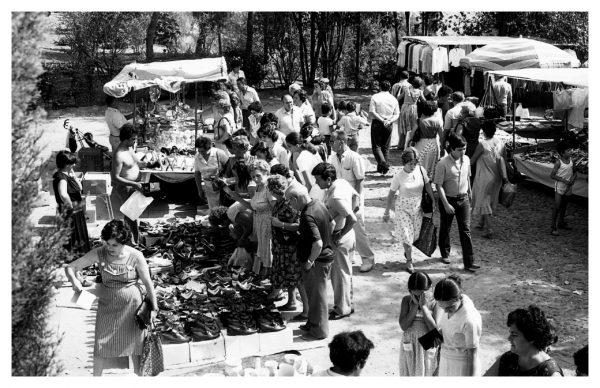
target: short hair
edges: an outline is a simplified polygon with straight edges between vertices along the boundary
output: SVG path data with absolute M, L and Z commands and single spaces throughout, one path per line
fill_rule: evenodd
M 281 101 L 283 101 L 286 96 L 290 96 L 288 97 L 293 98 L 289 93 L 287 93 L 283 95 L 282 94 Z
M 424 105 L 422 109 L 422 111 L 423 115 L 427 116 L 431 116 L 435 114 L 437 112 L 438 108 L 437 102 L 433 101 L 427 101 Z
M 291 178 L 291 174 L 289 168 L 282 164 L 277 164 L 272 166 L 270 170 L 270 174 L 275 175 L 280 175 L 286 178 Z
M 326 181 L 329 177 L 333 183 L 337 179 L 337 175 L 335 167 L 331 163 L 321 162 L 315 166 L 311 172 L 312 175 L 320 177 Z
M 73 165 L 77 163 L 78 159 L 76 154 L 72 152 L 65 150 L 63 150 L 58 152 L 56 156 L 56 165 L 58 169 L 61 169 L 69 165 Z
M 481 128 L 486 136 L 490 138 L 494 136 L 497 128 L 495 122 L 492 120 L 484 120 L 481 126 Z
M 413 291 L 420 290 L 425 291 L 431 288 L 432 282 L 429 276 L 426 272 L 422 271 L 416 271 L 410 275 L 408 281 L 407 285 L 409 291 Z
M 433 84 L 433 77 L 432 77 L 429 75 L 425 75 L 423 78 L 424 84 L 428 86 Z
M 567 149 L 571 149 L 573 148 L 571 144 L 568 141 L 562 140 L 558 142 L 556 147 L 557 149 L 558 154 L 560 155 L 564 154 Z
M 267 189 L 271 192 L 275 194 L 283 196 L 289 184 L 287 180 L 284 176 L 277 174 L 270 176 L 267 181 Z
M 321 112 L 326 115 L 330 113 L 331 109 L 331 107 L 329 103 L 323 103 L 321 106 Z
M 106 95 L 105 99 L 105 103 L 107 106 L 111 106 L 114 102 L 115 101 L 115 97 L 111 95 Z
M 459 148 L 465 147 L 467 143 L 466 142 L 465 138 L 461 135 L 457 135 L 456 133 L 452 132 L 448 135 L 448 139 L 449 147 L 452 150 Z
M 302 139 L 307 139 L 308 137 L 312 137 L 312 134 L 315 128 L 312 123 L 311 123 L 308 122 L 303 124 L 300 130 L 300 135 Z
M 558 340 L 554 327 L 546 318 L 545 314 L 540 308 L 535 305 L 531 305 L 526 309 L 521 308 L 514 310 L 508 314 L 507 321 L 507 326 L 515 325 L 518 330 L 523 333 L 524 338 L 533 345 L 537 350 L 544 350 L 549 346 L 557 342 Z
M 204 148 L 208 143 L 208 145 L 212 145 L 212 140 L 209 138 L 205 136 L 199 136 L 195 141 L 195 147 L 198 148 Z
M 241 104 L 241 101 L 239 97 L 236 93 L 232 92 L 231 91 L 230 96 L 231 107 L 236 108 Z
M 409 147 L 403 151 L 401 155 L 401 159 L 404 166 L 414 160 L 416 160 L 418 164 L 419 160 L 419 156 L 418 152 L 415 148 L 411 147 Z
M 295 146 L 299 146 L 300 145 L 302 141 L 299 133 L 294 131 L 295 132 L 290 132 L 287 136 L 286 134 L 285 142 L 288 143 L 289 143 Z
M 306 91 L 303 89 L 299 89 L 298 91 L 294 92 L 294 94 L 298 94 L 299 99 L 303 102 L 304 102 L 308 99 L 308 95 Z
M 338 101 L 337 105 L 337 109 L 340 110 L 345 110 L 346 108 L 346 101 L 342 100 L 341 100 L 339 101 Z
M 228 101 L 224 99 L 219 99 L 216 104 L 217 108 L 227 112 L 231 109 L 232 105 L 229 101 Z M 230 97 L 230 101 L 231 101 L 231 95 Z
M 436 284 L 434 291 L 434 299 L 440 301 L 450 301 L 459 298 L 462 294 L 462 282 L 461 278 L 457 275 L 451 275 L 441 280 Z
M 271 150 L 264 142 L 260 141 L 259 141 L 251 148 L 250 153 L 251 155 L 255 156 L 259 153 L 264 153 L 265 155 L 265 160 L 270 163 L 272 159 L 273 161 L 274 156 Z
M 442 85 L 438 90 L 437 93 L 437 97 L 440 98 L 445 97 L 453 93 L 453 89 L 450 87 L 446 85 Z
M 411 83 L 412 86 L 416 89 L 420 88 L 423 84 L 423 80 L 419 77 L 414 77 Z
M 339 130 L 335 130 L 332 134 L 332 136 L 335 136 L 335 138 L 345 143 L 347 143 L 348 136 L 347 135 L 345 131 L 343 130 L 337 129 Z
M 464 101 L 465 97 L 464 93 L 460 91 L 456 91 L 452 93 L 451 97 L 452 101 L 456 102 L 460 102 Z
M 404 70 L 399 73 L 399 79 L 401 80 L 408 79 L 409 77 L 409 75 L 408 71 Z
M 121 142 L 124 141 L 128 140 L 138 135 L 138 131 L 134 127 L 132 123 L 126 122 L 128 123 L 123 124 L 120 129 L 119 138 Z
M 382 91 L 389 91 L 391 87 L 390 82 L 388 80 L 384 80 L 380 85 Z
M 238 78 L 237 78 L 236 82 L 239 83 L 247 84 L 247 81 L 245 77 L 240 77 Z
M 588 348 L 588 344 L 582 348 L 576 351 L 573 355 L 574 363 L 576 367 L 576 372 L 577 372 L 583 375 L 588 375 L 588 361 L 589 363 L 588 356 L 589 351 Z
M 260 124 L 263 125 L 267 123 L 273 123 L 277 124 L 278 123 L 278 119 L 273 112 L 267 112 L 261 117 Z
M 374 347 L 373 342 L 368 339 L 361 330 L 349 332 L 342 332 L 335 335 L 329 345 L 331 362 L 343 372 L 349 373 L 355 370 L 364 368 L 371 351 Z
M 233 69 L 237 67 L 241 67 L 242 65 L 242 61 L 239 59 L 232 59 L 231 64 L 231 68 Z
M 350 112 L 356 110 L 356 103 L 353 101 L 346 101 L 345 108 L 345 109 Z
M 269 163 L 263 160 L 254 160 L 250 165 L 248 168 L 249 172 L 251 173 L 258 170 L 266 173 L 270 173 L 270 167 Z
M 250 143 L 247 137 L 245 136 L 234 136 L 232 139 L 232 148 L 236 147 L 240 149 L 248 150 L 250 147 Z
M 263 108 L 261 103 L 259 102 L 261 101 L 254 101 L 247 107 L 248 111 L 254 111 L 258 113 L 262 112 Z
M 131 241 L 132 234 L 127 224 L 123 220 L 117 219 L 113 219 L 106 224 L 103 228 L 101 232 L 101 236 L 102 240 L 107 241 L 111 239 L 115 239 L 119 244 L 124 244 Z

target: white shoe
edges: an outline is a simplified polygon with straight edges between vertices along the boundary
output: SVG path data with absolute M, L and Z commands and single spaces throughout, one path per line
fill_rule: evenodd
M 372 259 L 365 259 L 359 270 L 361 272 L 367 272 L 371 271 L 374 265 L 374 260 Z

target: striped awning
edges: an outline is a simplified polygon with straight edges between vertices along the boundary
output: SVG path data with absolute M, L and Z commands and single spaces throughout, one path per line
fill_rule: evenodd
M 534 68 L 574 68 L 580 66 L 580 61 L 568 53 L 550 44 L 530 39 L 520 38 L 507 41 L 490 44 L 475 50 L 460 60 L 460 65 L 485 71 L 494 70 L 504 70 Z

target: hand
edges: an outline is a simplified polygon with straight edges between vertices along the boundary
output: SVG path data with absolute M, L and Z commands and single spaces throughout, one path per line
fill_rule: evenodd
M 156 317 L 158 312 L 158 307 L 155 311 L 155 309 L 151 310 L 151 315 L 150 320 L 152 321 L 157 318 Z
M 444 205 L 445 212 L 450 215 L 455 214 L 455 210 L 453 206 L 449 204 L 448 205 Z
M 310 261 L 308 261 L 303 264 L 303 268 L 307 271 L 311 269 L 312 268 L 314 263 Z
M 82 285 L 79 280 L 75 279 L 73 279 L 72 282 L 72 288 L 76 293 L 80 293 L 83 289 Z
M 433 342 L 435 347 L 437 347 L 441 346 L 442 342 L 442 340 L 438 338 L 435 338 Z
M 332 235 L 332 239 L 333 243 L 337 246 L 342 237 L 341 232 L 341 230 L 336 230 L 338 231 L 334 231 Z
M 426 305 L 426 297 L 424 293 L 419 296 L 418 304 L 422 307 Z
M 143 191 L 142 184 L 143 183 L 138 182 L 134 182 L 133 186 L 136 190 Z
M 284 224 L 284 223 L 280 221 L 277 217 L 272 217 L 272 226 L 279 228 L 283 228 Z
M 417 296 L 411 293 L 411 303 L 415 305 L 416 306 L 420 305 L 419 304 L 419 300 Z

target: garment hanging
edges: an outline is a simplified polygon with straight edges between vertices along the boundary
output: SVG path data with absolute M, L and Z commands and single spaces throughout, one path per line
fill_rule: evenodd
M 420 73 L 420 66 L 419 68 L 420 60 L 420 54 L 425 45 L 419 44 L 414 47 L 413 51 L 412 64 L 412 70 L 417 73 Z
M 433 49 L 431 46 L 427 45 L 422 49 L 421 53 L 421 57 L 420 61 L 421 65 L 421 72 L 428 74 L 433 72 L 431 70 L 432 66 L 432 55 Z
M 571 102 L 573 106 L 569 112 L 568 123 L 574 127 L 579 128 L 583 128 L 584 124 L 584 113 L 585 109 L 588 105 L 588 88 L 575 88 L 570 90 L 571 92 Z
M 408 41 L 402 41 L 399 46 L 398 53 L 398 66 L 403 67 L 405 67 L 406 63 L 406 58 L 407 46 L 411 43 Z
M 459 67 L 460 65 L 460 59 L 466 56 L 465 51 L 464 49 L 458 47 L 450 50 L 448 54 L 449 56 L 449 62 L 451 66 L 455 67 Z
M 439 46 L 433 50 L 432 55 L 432 73 L 446 72 L 449 71 L 448 55 L 448 51 L 446 47 Z

